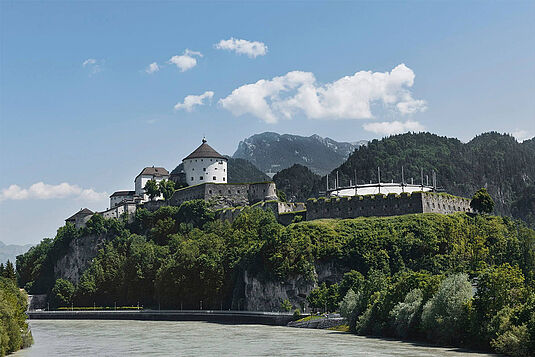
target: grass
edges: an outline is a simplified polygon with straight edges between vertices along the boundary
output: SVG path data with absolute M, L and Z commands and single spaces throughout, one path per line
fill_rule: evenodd
M 312 320 L 319 319 L 323 319 L 326 317 L 319 315 L 312 315 L 305 317 L 296 321 L 297 322 L 306 322 Z
M 344 324 L 342 325 L 340 325 L 329 328 L 327 329 L 329 330 L 343 332 L 349 332 L 349 326 Z

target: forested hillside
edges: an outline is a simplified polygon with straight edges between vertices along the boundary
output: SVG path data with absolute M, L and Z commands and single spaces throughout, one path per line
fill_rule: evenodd
M 281 171 L 274 175 L 273 180 L 277 187 L 277 189 L 285 193 L 287 200 L 293 202 L 304 202 L 309 198 L 317 196 L 320 190 L 326 191 L 322 184 L 322 177 L 314 173 L 307 166 L 296 164 Z
M 508 218 L 484 215 L 451 214 L 417 214 L 394 217 L 310 221 L 281 226 L 272 213 L 253 208 L 245 210 L 232 224 L 215 219 L 205 201 L 189 201 L 178 207 L 164 207 L 155 212 L 139 209 L 132 223 L 93 216 L 84 229 L 76 229 L 69 224 L 59 230 L 56 239 L 44 241 L 16 260 L 20 284 L 35 293 L 49 293 L 51 306 L 110 306 L 141 305 L 145 307 L 178 308 L 198 308 L 201 299 L 205 309 L 239 309 L 247 283 L 242 275 L 247 271 L 248 280 L 256 279 L 257 283 L 275 286 L 297 279 L 311 285 L 321 284 L 308 295 L 309 306 L 334 311 L 340 309 L 350 318 L 353 331 L 362 334 L 408 337 L 444 343 L 495 350 L 515 355 L 532 347 L 535 340 L 535 232 Z M 54 262 L 69 251 L 69 242 L 90 235 L 105 235 L 109 237 L 78 282 L 72 283 L 54 275 Z M 271 301 L 272 306 L 301 308 L 302 298 L 296 297 L 289 301 Z M 315 270 L 323 264 L 343 274 L 319 277 Z M 460 331 L 457 339 L 443 332 Z M 475 296 L 471 283 L 478 287 Z
M 365 146 L 361 146 L 338 168 L 332 171 L 330 181 L 332 186 L 335 174 L 338 170 L 341 185 L 348 185 L 350 179 L 354 182 L 356 176 L 358 183 L 377 182 L 377 167 L 381 168 L 381 178 L 382 182 L 401 182 L 401 168 L 403 165 L 406 182 L 411 182 L 420 183 L 420 168 L 424 169 L 424 175 L 428 175 L 431 184 L 433 169 L 437 174 L 437 184 L 451 194 L 467 197 L 471 197 L 476 190 L 482 187 L 486 187 L 496 203 L 495 213 L 515 216 L 532 223 L 535 219 L 535 210 L 533 200 L 533 189 L 529 187 L 535 183 L 535 144 L 533 139 L 519 143 L 510 135 L 491 132 L 477 136 L 466 144 L 457 139 L 437 136 L 429 133 L 410 133 L 393 136 L 379 140 L 372 140 Z M 281 180 L 281 188 L 288 197 L 302 197 L 302 186 L 310 184 L 310 175 L 302 175 L 302 168 L 291 167 L 280 175 L 286 179 Z M 325 189 L 325 176 L 319 186 L 323 192 Z M 294 180 L 292 184 L 284 183 L 290 178 Z M 315 196 L 317 192 L 309 194 Z

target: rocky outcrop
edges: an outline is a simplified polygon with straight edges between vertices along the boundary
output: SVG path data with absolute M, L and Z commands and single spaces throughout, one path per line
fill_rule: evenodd
M 107 239 L 106 235 L 89 235 L 87 236 L 77 237 L 70 242 L 67 252 L 64 256 L 57 260 L 54 268 L 54 272 L 56 279 L 60 278 L 68 280 L 77 284 L 84 271 L 89 267 L 92 260 L 97 254 L 99 250 Z
M 343 276 L 343 271 L 332 262 L 322 262 L 316 264 L 314 268 L 313 277 L 309 277 L 301 275 L 289 277 L 283 281 L 267 278 L 261 273 L 253 273 L 247 270 L 243 271 L 235 286 L 233 295 L 232 306 L 233 309 L 256 311 L 281 311 L 281 303 L 285 300 L 289 300 L 295 310 L 297 307 L 303 311 L 308 311 L 308 304 L 305 297 L 319 284 L 325 282 L 332 283 L 339 282 Z

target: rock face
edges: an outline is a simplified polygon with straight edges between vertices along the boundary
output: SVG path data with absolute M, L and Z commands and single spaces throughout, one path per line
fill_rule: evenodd
M 353 151 L 361 145 L 366 144 L 366 141 L 360 141 L 355 143 L 339 142 L 333 140 L 329 138 L 323 138 L 317 135 L 306 137 L 295 135 L 285 134 L 281 135 L 273 132 L 267 132 L 254 135 L 240 142 L 232 158 L 239 158 L 247 160 L 251 162 L 257 167 L 264 172 L 279 171 L 295 164 L 300 164 L 308 167 L 314 172 L 321 175 L 326 174 L 344 162 Z
M 295 310 L 296 307 L 303 311 L 308 311 L 308 304 L 305 297 L 319 284 L 326 282 L 332 283 L 341 281 L 344 273 L 331 262 L 325 262 L 315 264 L 313 278 L 301 275 L 288 278 L 284 281 L 280 281 L 266 278 L 262 275 L 252 273 L 246 270 L 242 273 L 241 278 L 236 283 L 233 296 L 232 307 L 234 309 L 256 311 L 281 311 L 281 303 L 285 300 L 289 300 Z
M 88 268 L 92 260 L 97 254 L 99 250 L 107 239 L 106 235 L 87 235 L 89 236 L 78 237 L 70 242 L 68 252 L 62 257 L 58 259 L 54 267 L 54 271 L 56 278 L 60 278 L 68 280 L 75 284 L 78 283 L 79 280 L 84 271 Z

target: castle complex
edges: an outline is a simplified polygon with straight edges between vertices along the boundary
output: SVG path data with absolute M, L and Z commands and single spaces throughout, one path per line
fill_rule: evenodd
M 272 210 L 280 223 L 289 224 L 298 216 L 302 219 L 311 220 L 325 218 L 354 218 L 362 216 L 386 216 L 432 212 L 446 214 L 457 212 L 472 212 L 469 199 L 436 192 L 436 180 L 433 176 L 433 186 L 425 185 L 419 185 L 400 183 L 382 183 L 341 187 L 335 182 L 335 188 L 327 188 L 327 198 L 310 199 L 305 203 L 286 203 L 278 200 L 275 182 L 243 183 L 227 183 L 227 158 L 215 151 L 204 138 L 201 145 L 183 160 L 183 172 L 174 178 L 164 167 L 146 167 L 134 178 L 134 191 L 124 190 L 114 192 L 110 197 L 110 208 L 102 212 L 94 212 L 86 208 L 81 210 L 65 220 L 82 228 L 92 215 L 99 213 L 105 218 L 133 217 L 138 207 L 144 207 L 150 210 L 169 205 L 178 206 L 187 201 L 198 199 L 208 201 L 221 219 L 233 220 L 245 207 L 252 206 Z M 188 186 L 176 190 L 166 202 L 161 195 L 150 201 L 144 187 L 150 179 L 158 182 L 168 179 L 185 181 Z

